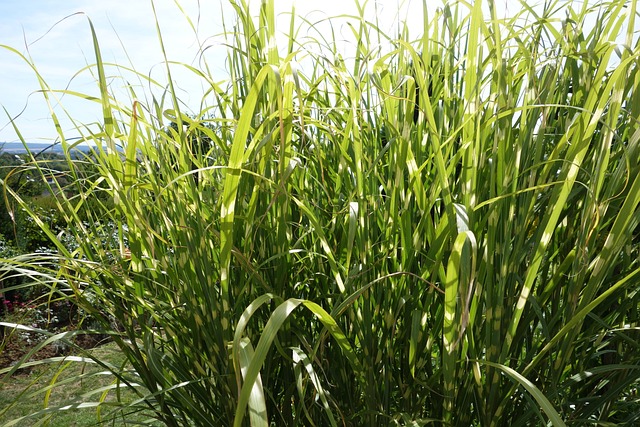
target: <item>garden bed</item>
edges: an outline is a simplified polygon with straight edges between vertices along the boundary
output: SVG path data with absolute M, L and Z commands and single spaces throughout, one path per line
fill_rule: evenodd
M 3 313 L 0 318 L 3 322 L 19 324 L 54 333 L 76 330 L 78 323 L 74 321 L 72 314 L 74 310 L 66 303 L 57 303 L 46 306 L 33 303 L 23 303 L 18 300 L 2 300 Z M 21 330 L 12 329 L 8 327 L 0 328 L 0 369 L 12 366 L 23 358 L 34 349 L 46 338 L 44 334 Z M 73 345 L 60 341 L 54 342 L 39 349 L 30 357 L 30 361 L 41 360 L 53 357 L 72 354 L 74 349 L 91 349 L 106 343 L 108 340 L 106 335 L 92 335 L 77 335 L 73 341 Z

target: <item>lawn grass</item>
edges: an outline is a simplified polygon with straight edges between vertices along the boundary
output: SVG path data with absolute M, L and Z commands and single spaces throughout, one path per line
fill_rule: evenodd
M 20 370 L 4 380 L 0 385 L 0 425 L 30 426 L 46 424 L 53 427 L 82 426 L 94 426 L 103 423 L 107 425 L 123 425 L 150 420 L 142 414 L 117 415 L 117 406 L 110 406 L 109 402 L 131 403 L 134 399 L 134 394 L 127 390 L 121 391 L 121 395 L 116 399 L 114 389 L 103 395 L 95 391 L 113 384 L 113 376 L 91 360 L 84 362 L 63 360 L 41 364 Z M 123 361 L 123 354 L 111 343 L 87 351 L 92 357 L 118 367 Z M 99 415 L 95 407 L 77 408 L 80 404 L 91 400 L 95 402 L 99 400 L 103 402 Z M 29 416 L 18 423 L 9 422 Z M 60 409 L 68 405 L 68 409 Z M 31 416 L 37 413 L 41 415 Z

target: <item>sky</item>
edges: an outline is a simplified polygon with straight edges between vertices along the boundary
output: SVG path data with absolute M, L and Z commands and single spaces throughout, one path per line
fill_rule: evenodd
M 111 0 L 107 1 L 83 0 L 1 0 L 0 5 L 0 45 L 8 45 L 29 56 L 50 87 L 60 89 L 68 88 L 82 93 L 97 94 L 95 79 L 88 70 L 73 76 L 88 64 L 95 62 L 89 19 L 95 27 L 104 61 L 127 65 L 131 63 L 136 70 L 152 76 L 162 72 L 162 57 L 150 0 Z M 35 74 L 26 61 L 7 49 L 0 48 L 0 104 L 7 109 L 11 118 L 21 113 L 16 121 L 26 141 L 47 140 L 55 135 L 46 104 L 38 91 L 39 85 Z M 158 0 L 155 5 L 168 56 L 174 60 L 192 64 L 198 49 L 198 43 L 187 21 L 172 0 Z M 222 16 L 221 1 L 202 1 L 200 26 L 202 34 L 208 37 L 222 32 Z M 99 121 L 100 113 L 98 106 L 85 102 L 75 102 L 74 97 L 64 96 L 62 102 L 73 116 L 84 122 Z M 5 112 L 0 120 L 0 141 L 16 141 L 17 137 Z M 187 15 L 198 17 L 198 1 L 181 1 Z
M 98 95 L 95 79 L 90 70 L 78 71 L 95 62 L 89 19 L 95 29 L 104 61 L 131 66 L 138 71 L 165 82 L 162 52 L 159 44 L 151 0 L 0 0 L 0 104 L 6 112 L 0 109 L 0 142 L 19 142 L 11 119 L 27 142 L 54 142 L 56 135 L 48 106 L 44 99 L 35 72 L 20 54 L 30 59 L 50 87 L 56 89 L 66 89 L 89 95 Z M 168 59 L 198 66 L 199 46 L 206 46 L 207 61 L 217 79 L 222 80 L 226 78 L 223 18 L 228 28 L 236 22 L 228 0 L 154 0 L 154 4 Z M 356 2 L 351 0 L 275 0 L 277 14 L 281 24 L 277 28 L 288 29 L 289 14 L 294 3 L 298 15 L 317 20 L 336 15 L 357 13 Z M 51 103 L 65 130 L 73 133 L 73 124 L 65 118 L 67 114 L 82 123 L 94 123 L 100 121 L 100 106 L 94 102 L 80 101 L 64 94 L 59 100 L 53 99 Z M 422 16 L 422 1 L 398 0 L 373 0 L 368 2 L 370 15 L 378 8 L 378 14 L 390 29 L 399 18 L 416 21 L 412 25 L 418 25 Z M 180 66 L 175 68 L 174 80 L 178 83 L 179 97 L 197 111 L 203 90 L 202 85 Z M 249 0 L 253 11 L 258 12 L 260 0 Z M 196 36 L 185 16 L 189 16 L 197 30 Z M 122 80 L 114 79 L 111 84 L 125 87 Z M 132 75 L 126 75 L 127 79 L 134 79 Z M 19 52 L 10 51 L 7 46 Z
M 56 135 L 47 105 L 43 99 L 36 76 L 30 65 L 8 46 L 31 59 L 50 88 L 71 90 L 90 95 L 97 95 L 96 79 L 89 70 L 80 71 L 87 65 L 95 62 L 89 20 L 93 23 L 104 61 L 133 66 L 138 71 L 164 82 L 162 55 L 156 29 L 151 0 L 0 0 L 0 104 L 6 112 L 0 109 L 0 143 L 19 141 L 10 119 L 17 125 L 24 139 L 30 142 L 53 142 Z M 224 38 L 220 36 L 223 31 L 223 18 L 228 27 L 236 23 L 228 0 L 154 0 L 154 4 L 168 59 L 198 66 L 200 46 L 205 47 L 207 61 L 216 79 L 222 80 L 226 77 Z M 340 14 L 356 14 L 356 0 L 274 0 L 282 32 L 288 29 L 288 13 L 295 2 L 296 13 L 313 21 Z M 409 28 L 418 29 L 422 27 L 422 0 L 368 0 L 368 16 L 376 12 L 386 33 L 393 33 L 399 19 L 406 21 Z M 174 76 L 180 98 L 197 111 L 204 88 L 182 68 L 176 68 Z M 100 121 L 100 108 L 97 103 L 77 100 L 67 94 L 59 100 L 72 117 L 83 123 L 91 123 Z M 66 131 L 74 127 L 55 99 L 52 104 Z M 520 3 L 516 0 L 503 0 L 502 12 Z M 113 90 L 124 87 L 123 78 L 110 80 Z M 427 4 L 434 9 L 442 3 L 434 0 L 427 0 Z M 260 0 L 248 0 L 257 13 Z M 124 73 L 128 83 L 137 81 L 133 75 Z M 343 25 L 337 30 L 346 32 L 345 38 L 349 36 L 349 29 Z M 197 31 L 196 35 L 185 16 L 190 17 Z M 144 84 L 138 79 L 141 92 Z

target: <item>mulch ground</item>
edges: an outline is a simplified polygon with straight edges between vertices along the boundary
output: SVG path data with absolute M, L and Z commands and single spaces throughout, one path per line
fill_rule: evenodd
M 29 343 L 22 337 L 17 334 L 12 334 L 6 333 L 6 336 L 0 342 L 0 369 L 10 367 L 19 361 L 33 349 L 38 344 L 34 343 Z M 53 357 L 67 355 L 73 353 L 74 347 L 55 345 L 53 343 L 43 347 L 30 357 L 31 361 L 41 360 Z M 92 335 L 80 335 L 74 339 L 75 346 L 84 349 L 91 349 L 106 343 L 104 337 Z M 28 373 L 28 370 L 21 370 L 17 373 Z

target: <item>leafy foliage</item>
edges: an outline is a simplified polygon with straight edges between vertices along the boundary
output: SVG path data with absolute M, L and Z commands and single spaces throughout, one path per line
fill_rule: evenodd
M 80 179 L 71 160 L 68 169 L 77 180 L 78 198 L 60 193 L 58 210 L 72 227 L 73 251 L 46 222 L 36 221 L 58 251 L 55 265 L 33 258 L 30 278 L 58 297 L 71 299 L 109 334 L 128 362 L 121 367 L 110 367 L 116 386 L 132 389 L 140 399 L 122 404 L 122 412 L 149 410 L 165 425 L 391 425 L 418 424 L 517 426 L 551 422 L 555 425 L 632 424 L 639 417 L 639 287 L 640 157 L 638 47 L 633 31 L 637 2 L 611 2 L 575 9 L 567 2 L 568 18 L 558 26 L 551 17 L 561 3 L 551 2 L 540 15 L 526 6 L 510 20 L 497 19 L 492 2 L 485 17 L 480 3 L 446 5 L 429 20 L 426 11 L 422 38 L 410 41 L 404 28 L 393 38 L 362 17 L 351 18 L 355 50 L 347 59 L 336 49 L 335 33 L 321 33 L 313 22 L 299 24 L 311 35 L 299 44 L 292 30 L 287 48 L 277 49 L 273 1 L 263 1 L 257 21 L 251 17 L 246 2 L 231 1 L 240 23 L 228 35 L 230 80 L 221 85 L 204 69 L 185 66 L 211 87 L 202 103 L 209 106 L 193 116 L 182 113 L 167 59 L 168 90 L 160 100 L 119 102 L 108 90 L 100 49 L 91 25 L 104 120 L 99 129 L 77 128 L 96 149 L 89 161 L 97 174 Z M 10 194 L 35 219 L 38 215 L 15 191 Z M 84 201 L 103 193 L 114 202 L 88 204 Z M 24 267 L 23 261 L 7 260 L 6 272 Z M 58 134 L 64 148 L 72 148 L 62 132 Z M 45 99 L 50 88 L 41 80 Z

